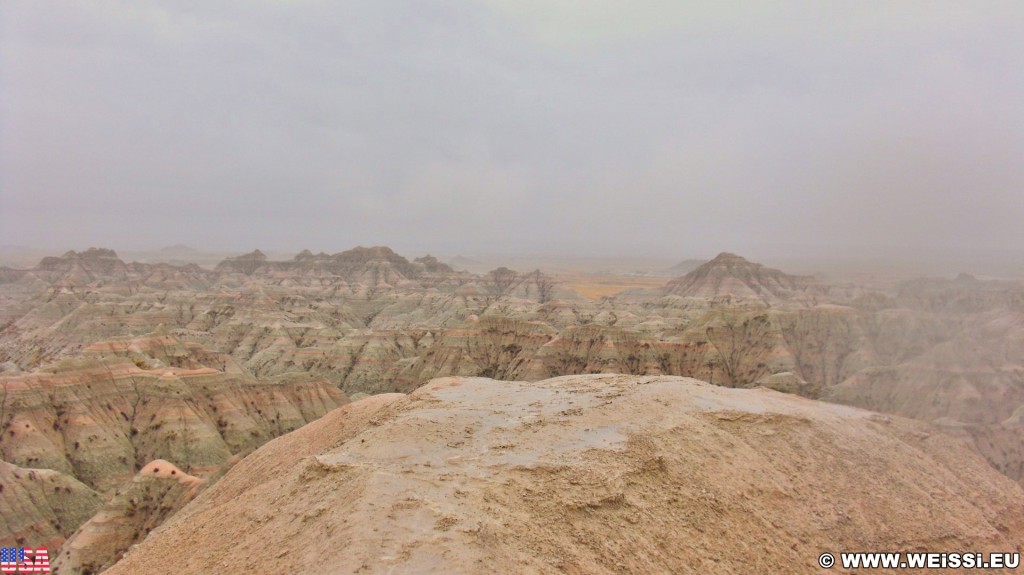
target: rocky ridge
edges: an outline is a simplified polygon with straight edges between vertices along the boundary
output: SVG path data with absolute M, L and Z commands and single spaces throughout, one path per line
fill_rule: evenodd
M 585 573 L 681 573 L 820 572 L 815 560 L 822 550 L 862 549 L 866 541 L 878 549 L 932 550 L 937 549 L 1020 550 L 1024 544 L 1024 491 L 958 443 L 915 422 L 762 390 L 731 390 L 688 379 L 668 377 L 572 376 L 530 383 L 458 378 L 438 379 L 408 395 L 379 395 L 350 405 L 261 448 L 125 556 L 109 574 L 156 575 L 172 563 L 180 573 L 206 573 L 213 564 L 255 574 L 293 570 L 320 573 L 446 572 Z

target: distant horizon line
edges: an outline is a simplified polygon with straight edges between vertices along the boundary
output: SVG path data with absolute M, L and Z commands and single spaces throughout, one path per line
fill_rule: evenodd
M 989 277 L 1016 278 L 1024 277 L 1024 255 L 1018 250 L 939 249 L 874 250 L 874 254 L 838 249 L 831 255 L 799 253 L 773 254 L 750 254 L 734 248 L 721 250 L 703 257 L 635 253 L 581 254 L 529 251 L 483 252 L 411 249 L 368 243 L 334 251 L 303 248 L 294 251 L 277 248 L 253 248 L 246 250 L 198 248 L 183 242 L 153 249 L 114 248 L 100 245 L 75 248 L 33 247 L 20 245 L 0 245 L 0 266 L 26 269 L 36 266 L 42 258 L 60 256 L 72 251 L 80 253 L 92 248 L 113 250 L 124 262 L 191 264 L 206 266 L 259 249 L 271 261 L 287 261 L 306 250 L 314 253 L 337 254 L 357 248 L 387 247 L 408 260 L 430 255 L 446 263 L 461 257 L 475 261 L 470 267 L 522 267 L 564 271 L 572 271 L 575 263 L 587 273 L 609 273 L 615 275 L 635 273 L 663 273 L 680 264 L 709 261 L 721 253 L 734 253 L 754 262 L 801 274 L 890 273 L 925 275 L 953 275 L 964 273 Z M 12 265 L 14 259 L 22 260 Z

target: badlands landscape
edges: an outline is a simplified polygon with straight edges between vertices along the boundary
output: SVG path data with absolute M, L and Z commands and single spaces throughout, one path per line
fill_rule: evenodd
M 677 277 L 590 276 L 585 274 L 496 269 L 475 274 L 427 255 L 410 259 L 385 247 L 356 248 L 334 254 L 302 252 L 289 259 L 271 259 L 258 250 L 209 265 L 125 262 L 113 250 L 94 248 L 44 258 L 34 267 L 0 268 L 0 544 L 50 548 L 55 574 L 122 574 L 238 570 L 251 573 L 502 572 L 551 573 L 815 573 L 820 552 L 851 550 L 1021 550 L 1024 541 L 1024 283 L 966 275 L 858 283 L 789 274 L 729 253 L 686 264 Z
M 812 2 L 425 0 L 402 2 L 296 0 L 96 2 L 0 1 L 0 572 L 70 575 L 351 575 L 794 575 L 834 573 L 1015 573 L 1024 547 L 1024 5 L 1022 1 Z M 1011 567 L 945 568 L 961 559 Z M 907 569 L 857 567 L 895 558 Z

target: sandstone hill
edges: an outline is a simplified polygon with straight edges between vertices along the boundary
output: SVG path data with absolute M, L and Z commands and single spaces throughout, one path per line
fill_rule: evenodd
M 242 274 L 246 276 L 308 277 L 329 278 L 376 287 L 389 287 L 407 284 L 414 281 L 424 283 L 467 280 L 468 276 L 456 273 L 452 268 L 433 257 L 427 256 L 410 261 L 387 247 L 379 246 L 370 248 L 360 247 L 331 255 L 324 253 L 314 254 L 308 250 L 304 250 L 289 261 L 271 261 L 259 250 L 222 261 L 214 270 L 219 274 Z
M 121 260 L 113 250 L 100 248 L 91 248 L 80 253 L 70 251 L 59 257 L 47 257 L 42 259 L 37 268 L 38 272 L 46 272 L 65 279 L 73 277 L 84 283 L 97 278 L 127 277 L 129 270 L 127 265 Z
M 144 539 L 151 531 L 193 499 L 206 485 L 205 481 L 186 473 L 165 460 L 156 460 L 143 467 L 132 481 L 116 492 L 96 514 L 73 534 L 52 561 L 53 572 L 68 575 L 84 575 L 98 573 L 114 564 L 130 546 Z
M 195 363 L 173 362 L 170 366 L 141 351 L 148 345 L 174 349 L 175 339 L 120 341 L 137 355 L 121 358 L 109 354 L 96 359 L 68 360 L 32 373 L 3 378 L 0 451 L 5 461 L 21 466 L 51 469 L 71 475 L 95 489 L 106 492 L 131 478 L 143 465 L 155 459 L 169 459 L 191 470 L 214 471 L 233 455 L 248 452 L 273 437 L 294 430 L 348 401 L 342 392 L 325 381 L 308 378 L 258 381 L 239 373 Z M 197 347 L 183 358 L 195 360 L 205 351 Z
M 710 261 L 703 264 L 687 274 L 668 283 L 662 291 L 666 294 L 686 297 L 709 298 L 722 295 L 730 295 L 737 298 L 770 301 L 790 298 L 804 293 L 821 294 L 827 291 L 827 287 L 817 282 L 813 278 L 786 274 L 778 270 L 754 263 L 734 254 L 723 252 Z
M 764 390 L 734 390 L 676 377 L 575 376 L 530 383 L 457 378 L 438 379 L 409 395 L 380 395 L 350 405 L 269 444 L 248 457 L 108 571 L 112 575 L 163 575 L 170 564 L 183 574 L 228 570 L 249 573 L 309 572 L 323 574 L 364 573 L 819 573 L 816 559 L 822 551 L 878 549 L 911 551 L 945 549 L 1020 550 L 1024 544 L 1024 491 L 963 446 L 922 424 Z
M 194 473 L 211 476 L 270 439 L 300 427 L 348 401 L 344 394 L 329 382 L 296 374 L 291 377 L 257 380 L 246 374 L 229 358 L 165 335 L 94 343 L 81 359 L 67 360 L 27 373 L 1 376 L 0 425 L 0 544 L 44 545 L 55 550 L 91 516 L 95 526 L 79 539 L 81 565 L 107 565 L 185 502 L 184 495 L 160 495 L 160 505 L 145 504 L 152 490 L 145 483 L 130 492 L 144 491 L 130 506 L 115 496 L 115 507 L 100 509 L 103 497 L 145 479 L 154 459 L 172 460 Z M 119 513 L 126 518 L 116 533 L 99 537 L 92 532 L 109 528 L 110 517 Z M 175 471 L 173 486 L 191 476 Z
M 175 266 L 167 264 L 126 263 L 118 257 L 114 250 L 102 248 L 90 248 L 81 252 L 69 251 L 62 255 L 43 258 L 35 268 L 20 270 L 5 268 L 0 269 L 0 284 L 19 284 L 23 287 L 34 286 L 38 288 L 49 286 L 65 289 L 92 287 L 104 287 L 115 281 L 121 293 L 130 293 L 142 285 L 184 288 L 205 289 L 209 287 L 210 273 L 194 264 Z
M 90 518 L 102 504 L 102 497 L 92 489 L 69 475 L 50 469 L 26 469 L 0 460 L 0 530 L 4 546 L 25 545 L 40 546 L 56 550 L 75 529 Z

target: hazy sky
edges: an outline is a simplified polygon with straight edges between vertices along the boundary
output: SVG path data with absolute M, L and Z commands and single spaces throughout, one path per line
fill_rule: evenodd
M 388 244 L 405 254 L 506 252 L 599 255 L 707 256 L 726 249 L 749 255 L 876 253 L 883 250 L 1024 251 L 1024 1 L 1009 1 L 687 2 L 675 0 L 429 0 L 176 2 L 3 0 L 0 4 L 0 243 L 49 247 L 155 248 L 178 243 L 209 249 L 343 250 L 358 245 Z

